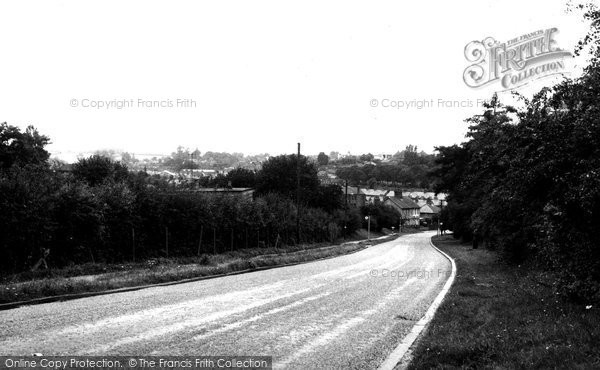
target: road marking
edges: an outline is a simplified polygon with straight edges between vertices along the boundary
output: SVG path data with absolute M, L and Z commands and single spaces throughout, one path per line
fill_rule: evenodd
M 293 292 L 270 298 L 262 299 L 246 305 L 229 310 L 217 312 L 200 318 L 196 318 L 149 330 L 133 336 L 125 337 L 119 340 L 114 341 L 109 344 L 101 346 L 85 351 L 85 353 L 105 353 L 114 348 L 121 346 L 162 336 L 190 328 L 195 327 L 239 313 L 290 297 L 309 291 L 314 288 L 308 288 Z
M 124 315 L 116 316 L 111 317 L 97 321 L 74 325 L 61 330 L 55 334 L 63 336 L 73 333 L 79 333 L 84 332 L 89 333 L 105 329 L 108 326 L 113 326 L 117 329 L 122 329 L 120 325 L 127 324 L 131 324 L 135 322 L 144 322 L 158 318 L 171 316 L 182 310 L 195 308 L 209 305 L 219 301 L 227 302 L 233 300 L 241 300 L 245 297 L 252 297 L 257 293 L 261 293 L 267 290 L 281 288 L 285 288 L 284 280 L 276 283 L 247 290 L 243 290 L 207 297 L 186 301 L 150 309 L 140 311 Z
M 393 370 L 401 360 L 420 334 L 433 318 L 436 312 L 453 283 L 456 275 L 456 265 L 454 260 L 448 255 L 436 247 L 435 247 L 430 238 L 429 243 L 431 247 L 432 247 L 444 256 L 451 262 L 452 270 L 451 274 L 444 286 L 422 318 L 417 322 L 410 332 L 379 367 L 378 370 Z
M 258 321 L 268 316 L 269 316 L 292 309 L 315 300 L 325 297 L 332 294 L 332 292 L 326 292 L 317 295 L 308 297 L 285 306 L 279 307 L 257 315 L 247 319 L 229 324 L 211 331 L 211 332 L 193 337 L 192 340 L 200 340 L 228 331 L 239 328 L 250 323 Z
M 399 250 L 394 249 L 395 245 L 394 245 L 385 253 L 380 255 L 376 255 L 366 260 L 356 263 L 317 274 L 312 276 L 312 278 L 321 278 L 334 277 L 339 276 L 346 272 L 354 270 L 365 269 L 372 266 L 380 261 L 384 262 L 389 260 L 393 258 L 404 258 L 408 253 L 408 248 L 404 248 Z
M 409 249 L 404 249 L 406 252 L 400 256 L 396 256 L 402 258 L 406 258 L 402 261 L 401 259 L 400 261 L 386 258 L 387 262 L 381 265 L 374 265 L 370 266 L 370 269 L 364 269 L 357 273 L 345 277 L 345 279 L 352 279 L 359 276 L 372 277 L 368 274 L 372 269 L 376 269 L 380 270 L 379 273 L 381 273 L 381 270 L 388 268 L 401 261 L 403 262 L 398 265 L 394 266 L 394 270 L 396 270 L 400 267 L 405 265 L 409 262 L 414 258 L 414 252 L 411 247 L 410 251 Z
M 339 337 L 350 329 L 360 324 L 369 318 L 368 317 L 377 313 L 385 306 L 396 299 L 404 289 L 416 282 L 417 278 L 412 278 L 407 280 L 399 287 L 387 294 L 382 300 L 378 302 L 376 306 L 362 312 L 358 314 L 358 316 L 352 318 L 339 325 L 332 330 L 323 334 L 316 339 L 312 340 L 297 351 L 292 355 L 284 359 L 273 364 L 273 368 L 276 369 L 286 368 L 289 364 L 298 358 L 303 356 L 308 353 L 313 352 L 315 348 L 328 344 Z

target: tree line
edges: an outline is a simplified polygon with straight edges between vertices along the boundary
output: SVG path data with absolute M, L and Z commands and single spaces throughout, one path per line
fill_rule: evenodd
M 506 261 L 519 264 L 530 261 L 555 272 L 557 292 L 582 300 L 600 300 L 600 174 L 600 68 L 598 42 L 599 11 L 591 10 L 585 15 L 595 21 L 595 28 L 583 44 L 593 45 L 591 61 L 582 76 L 575 80 L 566 80 L 550 88 L 544 88 L 529 100 L 521 97 L 521 107 L 504 106 L 496 96 L 486 105 L 483 114 L 469 118 L 468 140 L 462 144 L 438 148 L 435 191 L 448 193 L 448 204 L 442 215 L 442 222 L 454 232 L 455 237 L 473 241 L 474 247 L 483 245 L 500 251 Z
M 3 122 L 0 126 L 0 255 L 0 268 L 3 275 L 28 270 L 49 250 L 49 266 L 55 267 L 92 262 L 116 263 L 157 257 L 194 256 L 209 253 L 221 253 L 244 248 L 283 247 L 300 243 L 332 242 L 361 228 L 364 218 L 360 211 L 344 209 L 343 195 L 340 186 L 319 184 L 316 166 L 304 156 L 286 155 L 269 158 L 258 172 L 237 169 L 214 180 L 217 187 L 219 181 L 235 186 L 253 186 L 256 190 L 255 200 L 227 196 L 203 195 L 188 183 L 176 184 L 158 176 L 151 176 L 142 171 L 130 171 L 124 163 L 99 155 L 81 159 L 69 171 L 49 160 L 49 154 L 44 148 L 50 139 L 31 127 L 23 130 Z M 300 240 L 296 240 L 297 204 L 300 204 Z M 296 174 L 298 162 L 300 169 L 300 200 L 296 192 Z
M 417 151 L 417 146 L 409 145 L 401 152 L 396 153 L 389 161 L 389 163 L 378 161 L 374 163 L 373 154 L 368 154 L 357 157 L 347 157 L 340 160 L 336 161 L 336 172 L 337 176 L 352 185 L 361 185 L 374 188 L 378 185 L 397 186 L 401 186 L 411 188 L 432 189 L 433 180 L 430 174 L 435 167 L 435 155 Z M 340 167 L 341 163 L 346 165 Z

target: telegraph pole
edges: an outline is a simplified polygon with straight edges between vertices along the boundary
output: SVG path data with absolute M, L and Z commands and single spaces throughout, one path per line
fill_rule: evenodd
M 299 142 L 297 145 L 297 166 L 296 170 L 297 178 L 296 196 L 297 206 L 297 214 L 296 235 L 297 245 L 301 244 L 300 243 L 300 148 L 301 146 Z

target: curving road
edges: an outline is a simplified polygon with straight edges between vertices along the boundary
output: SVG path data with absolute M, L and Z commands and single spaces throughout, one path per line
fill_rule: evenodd
M 29 355 L 33 353 L 48 355 L 117 355 L 274 355 L 274 368 L 377 368 L 426 311 L 450 274 L 451 263 L 429 245 L 430 232 L 404 236 L 350 255 L 299 265 L 184 284 L 26 307 L 0 312 L 0 355 Z

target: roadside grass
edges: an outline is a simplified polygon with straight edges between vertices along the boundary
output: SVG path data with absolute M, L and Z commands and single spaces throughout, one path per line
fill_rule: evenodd
M 600 307 L 566 301 L 552 292 L 552 285 L 547 274 L 521 266 L 508 266 L 499 262 L 495 253 L 484 249 L 473 250 L 471 246 L 455 240 L 450 236 L 434 237 L 434 244 L 455 259 L 457 266 L 457 274 L 453 285 L 426 331 L 411 354 L 412 360 L 408 369 L 437 368 L 497 369 L 562 368 L 574 368 L 585 369 L 600 368 Z
M 388 238 L 370 241 L 360 240 L 350 241 L 335 245 L 324 243 L 276 248 L 256 248 L 239 250 L 217 254 L 203 254 L 196 257 L 162 258 L 152 259 L 136 263 L 108 264 L 91 263 L 50 270 L 23 273 L 4 277 L 0 281 L 0 304 L 24 301 L 39 298 L 68 294 L 100 291 L 170 282 L 200 277 L 224 274 L 259 268 L 311 261 L 351 253 L 365 248 L 369 246 L 391 240 L 399 235 L 389 236 Z M 384 234 L 374 234 L 373 239 Z

